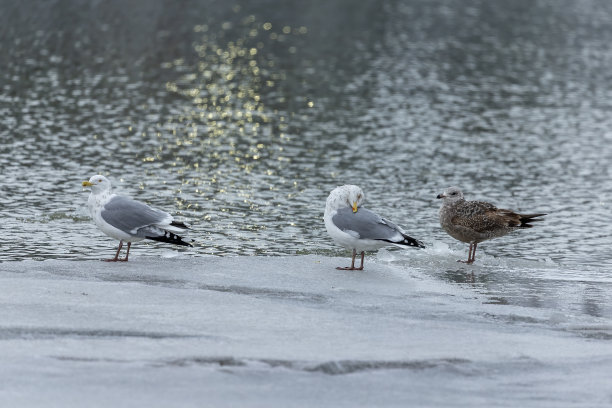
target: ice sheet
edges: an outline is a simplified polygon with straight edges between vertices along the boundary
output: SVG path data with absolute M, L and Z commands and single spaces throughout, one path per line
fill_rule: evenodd
M 135 257 L 128 263 L 111 264 L 94 261 L 25 261 L 0 264 L 1 303 L 3 312 L 0 321 L 0 406 L 86 406 L 213 407 L 254 406 L 303 407 L 310 406 L 518 406 L 608 406 L 612 401 L 610 382 L 612 367 L 612 325 L 609 316 L 597 316 L 557 307 L 556 303 L 532 306 L 498 303 L 477 284 L 460 284 L 423 272 L 432 268 L 430 256 L 423 252 L 413 258 L 413 267 L 395 257 L 406 253 L 382 251 L 377 259 L 367 259 L 366 271 L 339 271 L 333 267 L 347 263 L 347 259 L 321 256 L 169 258 Z M 487 259 L 477 272 L 487 276 Z

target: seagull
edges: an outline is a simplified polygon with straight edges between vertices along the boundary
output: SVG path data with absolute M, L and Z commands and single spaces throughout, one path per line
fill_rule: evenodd
M 354 185 L 344 185 L 333 189 L 327 199 L 324 215 L 324 220 L 327 231 L 336 244 L 352 250 L 352 261 L 350 267 L 336 267 L 340 270 L 363 270 L 365 250 L 376 250 L 387 245 L 394 245 L 402 247 L 410 246 L 424 248 L 423 243 L 406 235 L 400 227 L 375 213 L 360 206 L 365 197 L 362 189 Z M 355 267 L 355 259 L 357 252 L 361 252 L 361 267 Z
M 185 246 L 193 246 L 189 243 L 184 241 L 182 237 L 178 235 L 187 232 L 188 226 L 181 222 L 174 221 L 171 215 L 163 211 L 152 208 L 145 204 L 127 197 L 111 193 L 111 183 L 107 178 L 101 175 L 94 175 L 87 181 L 82 182 L 82 187 L 91 187 L 91 193 L 88 199 L 88 207 L 95 224 L 107 235 L 120 241 L 115 257 L 103 261 L 112 262 L 122 261 L 127 262 L 131 243 L 147 239 Z M 118 258 L 124 241 L 128 243 L 125 258 Z
M 440 225 L 452 237 L 460 241 L 470 244 L 468 257 L 467 261 L 457 261 L 469 264 L 474 263 L 477 244 L 483 241 L 503 236 L 519 228 L 530 228 L 534 226 L 529 223 L 543 220 L 537 217 L 546 215 L 545 213 L 525 214 L 519 214 L 513 211 L 505 209 L 500 209 L 487 202 L 477 201 L 466 201 L 461 190 L 456 187 L 449 187 L 443 193 L 438 195 L 437 199 L 444 199 L 439 212 Z

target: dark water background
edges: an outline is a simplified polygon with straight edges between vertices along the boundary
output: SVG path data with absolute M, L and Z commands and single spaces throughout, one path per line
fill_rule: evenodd
M 550 214 L 537 228 L 481 246 L 488 255 L 573 266 L 602 275 L 612 262 L 611 240 L 612 81 L 612 3 L 605 1 L 256 1 L 71 1 L 0 2 L 0 172 L 1 261 L 35 258 L 96 259 L 107 255 L 115 244 L 94 227 L 85 208 L 87 194 L 79 183 L 98 172 L 109 176 L 116 190 L 176 214 L 194 226 L 195 254 L 252 254 L 344 253 L 330 242 L 321 223 L 325 197 L 336 184 L 355 183 L 365 189 L 367 206 L 389 217 L 426 243 L 442 242 L 464 251 L 438 228 L 436 195 L 449 185 L 460 185 L 468 198 L 486 199 L 502 207 Z M 159 245 L 139 243 L 137 254 L 159 254 Z

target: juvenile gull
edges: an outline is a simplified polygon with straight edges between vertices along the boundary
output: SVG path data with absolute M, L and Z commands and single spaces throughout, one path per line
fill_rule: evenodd
M 130 247 L 132 242 L 148 239 L 185 246 L 193 246 L 181 238 L 178 234 L 187 232 L 188 228 L 184 223 L 175 221 L 171 215 L 158 209 L 154 209 L 143 203 L 124 196 L 112 194 L 110 181 L 106 177 L 99 175 L 91 176 L 89 181 L 82 182 L 83 187 L 91 187 L 92 191 L 88 199 L 88 207 L 95 224 L 107 235 L 120 241 L 115 257 L 110 259 L 104 259 L 108 262 L 128 261 Z M 119 254 L 125 240 L 128 244 L 125 258 L 119 258 Z
M 394 245 L 402 247 L 411 246 L 424 248 L 423 243 L 406 235 L 402 229 L 390 221 L 360 206 L 365 197 L 363 191 L 356 185 L 343 185 L 334 189 L 327 198 L 324 216 L 324 220 L 327 231 L 336 244 L 352 250 L 352 262 L 350 267 L 336 267 L 342 270 L 363 270 L 365 250 L 376 250 L 387 245 Z M 357 252 L 361 252 L 361 264 L 360 268 L 355 268 L 355 259 Z
M 437 199 L 444 199 L 439 212 L 440 223 L 443 229 L 453 238 L 470 244 L 468 257 L 468 261 L 458 261 L 470 264 L 474 262 L 477 244 L 488 239 L 503 236 L 517 229 L 532 227 L 531 222 L 542 221 L 538 218 L 547 214 L 542 213 L 530 214 L 519 214 L 510 210 L 500 209 L 489 203 L 480 201 L 466 201 L 460 189 L 456 187 L 449 187 L 443 193 L 438 195 Z

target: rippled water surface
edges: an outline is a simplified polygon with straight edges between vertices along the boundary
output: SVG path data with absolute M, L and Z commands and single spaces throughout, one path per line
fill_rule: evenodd
M 192 224 L 196 245 L 190 254 L 251 254 L 343 253 L 328 240 L 322 221 L 325 197 L 335 185 L 356 183 L 365 190 L 368 207 L 384 214 L 427 243 L 439 242 L 468 251 L 443 233 L 438 224 L 436 194 L 449 185 L 460 185 L 468 198 L 487 199 L 502 207 L 549 213 L 545 222 L 528 231 L 481 245 L 487 255 L 566 265 L 591 265 L 584 275 L 610 267 L 612 124 L 611 106 L 612 6 L 609 2 L 487 1 L 325 2 L 258 2 L 254 4 L 215 2 L 74 2 L 67 6 L 44 1 L 3 5 L 1 53 L 4 62 L 0 80 L 0 169 L 0 214 L 3 226 L 0 261 L 34 258 L 96 259 L 111 253 L 115 244 L 94 227 L 85 206 L 88 194 L 79 183 L 98 172 L 109 176 L 116 190 L 169 211 Z M 138 243 L 134 254 L 157 254 L 161 245 Z

